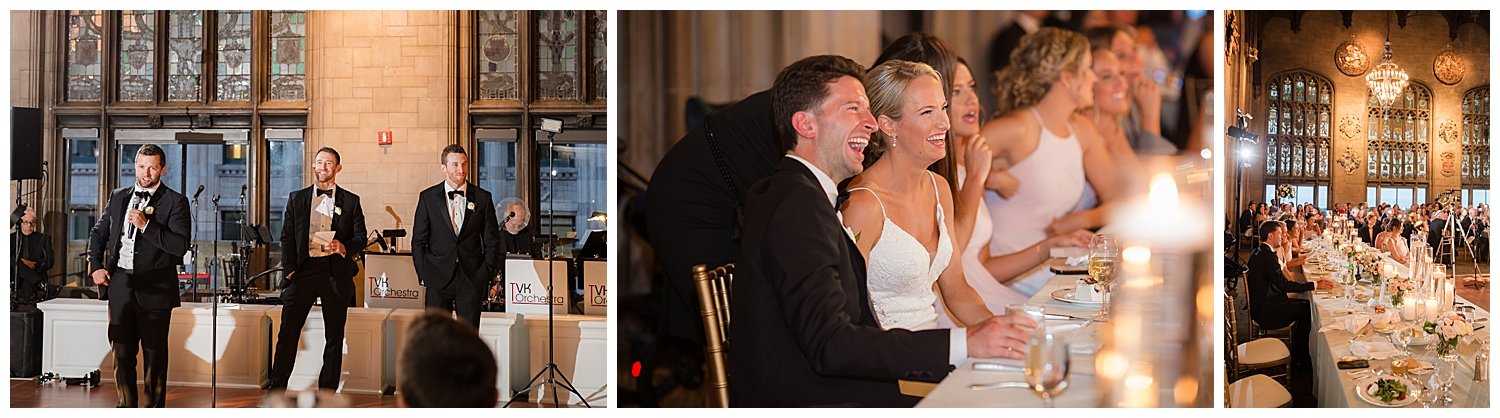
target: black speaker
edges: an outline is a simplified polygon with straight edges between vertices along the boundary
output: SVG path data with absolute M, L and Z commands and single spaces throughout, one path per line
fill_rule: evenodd
M 43 114 L 41 109 L 12 107 L 12 180 L 29 179 L 42 179 L 43 164 L 42 155 L 42 128 Z
M 31 304 L 23 304 L 11 313 L 10 329 L 11 333 L 11 370 L 10 377 L 15 378 L 28 378 L 37 376 L 41 374 L 42 346 L 42 312 Z

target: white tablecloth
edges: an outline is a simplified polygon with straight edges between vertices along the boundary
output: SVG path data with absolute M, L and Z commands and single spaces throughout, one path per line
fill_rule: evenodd
M 1038 408 L 1043 406 L 1040 396 L 1029 389 L 1019 388 L 972 390 L 969 385 L 1002 382 L 1024 382 L 1023 363 L 1017 360 L 969 358 L 937 385 L 931 393 L 915 406 L 920 407 L 1013 407 Z M 1069 388 L 1055 400 L 1055 407 L 1095 407 L 1099 401 L 1093 371 L 1094 356 L 1074 350 L 1071 360 Z M 1051 273 L 1048 262 L 1025 274 L 1026 276 L 1045 275 L 1050 278 L 1037 294 L 1030 299 L 1030 303 L 1043 304 L 1046 312 L 1088 318 L 1100 309 L 1097 305 L 1081 305 L 1054 300 L 1050 295 L 1053 290 L 1072 286 L 1081 275 L 1058 275 Z M 1093 336 L 1095 324 L 1088 327 L 1061 332 L 1072 343 L 1097 349 L 1097 341 Z M 974 371 L 975 362 L 996 363 L 1011 366 L 1002 371 Z M 1047 326 L 1055 328 L 1065 324 L 1079 324 L 1075 321 L 1048 321 Z
M 1349 310 L 1347 300 L 1336 294 L 1316 294 L 1312 296 L 1313 304 L 1309 346 L 1315 369 L 1315 391 L 1320 407 L 1378 407 L 1360 399 L 1354 391 L 1356 378 L 1350 377 L 1349 373 L 1357 370 L 1338 370 L 1337 363 L 1341 357 L 1350 354 L 1349 346 L 1354 334 L 1339 327 L 1322 332 L 1323 327 L 1340 323 L 1339 318 L 1349 314 L 1373 314 L 1372 310 L 1363 304 Z M 1450 396 L 1455 401 L 1452 407 L 1489 407 L 1489 382 L 1473 382 L 1473 360 L 1479 344 L 1460 343 L 1459 369 L 1454 379 Z M 1476 320 L 1475 326 L 1486 325 L 1484 329 L 1477 331 L 1473 338 L 1489 340 L 1488 311 L 1475 307 L 1473 316 Z M 1436 363 L 1435 355 L 1429 346 L 1412 346 L 1411 350 L 1415 358 Z M 1387 334 L 1369 331 L 1359 341 L 1390 341 Z M 1369 360 L 1370 370 L 1389 370 L 1390 360 Z M 1304 269 L 1311 281 L 1326 278 L 1326 274 L 1309 267 Z M 1362 286 L 1356 291 L 1369 294 L 1372 289 Z M 1458 304 L 1474 306 L 1460 296 Z M 1431 375 L 1410 375 L 1424 381 Z M 1421 407 L 1420 403 L 1413 403 L 1410 407 Z M 1397 269 L 1405 272 L 1404 266 Z

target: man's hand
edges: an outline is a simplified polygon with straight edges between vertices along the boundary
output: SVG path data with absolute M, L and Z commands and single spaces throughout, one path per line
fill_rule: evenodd
M 110 274 L 104 269 L 96 269 L 91 274 L 93 281 L 96 285 L 108 285 L 110 281 Z
M 1326 279 L 1320 279 L 1315 282 L 1316 289 L 1323 290 L 1331 289 L 1335 287 L 1335 283 L 1330 280 Z
M 338 254 L 338 255 L 347 257 L 347 253 L 345 247 L 339 240 L 334 240 L 329 243 L 323 246 L 323 250 L 326 252 Z
M 144 212 L 137 209 L 130 209 L 127 213 L 127 221 L 138 229 L 145 229 L 147 222 Z
M 36 267 L 36 262 L 32 260 L 24 259 L 20 259 L 21 263 L 22 263 L 29 269 L 35 269 Z
M 968 356 L 978 358 L 997 358 L 1024 359 L 1027 346 L 1027 333 L 1038 325 L 1029 319 L 1018 315 L 1003 315 L 994 317 L 967 327 L 967 338 Z

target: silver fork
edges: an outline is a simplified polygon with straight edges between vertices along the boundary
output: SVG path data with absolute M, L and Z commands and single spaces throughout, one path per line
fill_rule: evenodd
M 1021 388 L 1021 389 L 1030 388 L 1030 386 L 1024 382 L 1010 381 L 1003 382 L 998 382 L 986 384 L 974 384 L 970 386 L 970 390 L 985 390 L 998 389 Z

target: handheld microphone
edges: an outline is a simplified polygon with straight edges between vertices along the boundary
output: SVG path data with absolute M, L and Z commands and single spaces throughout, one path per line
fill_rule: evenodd
M 204 185 L 200 184 L 197 188 L 195 192 L 192 197 L 193 202 L 197 202 L 202 192 L 204 191 L 205 187 Z
M 506 223 L 513 218 L 516 214 L 514 211 L 509 211 L 501 223 L 502 225 Z

